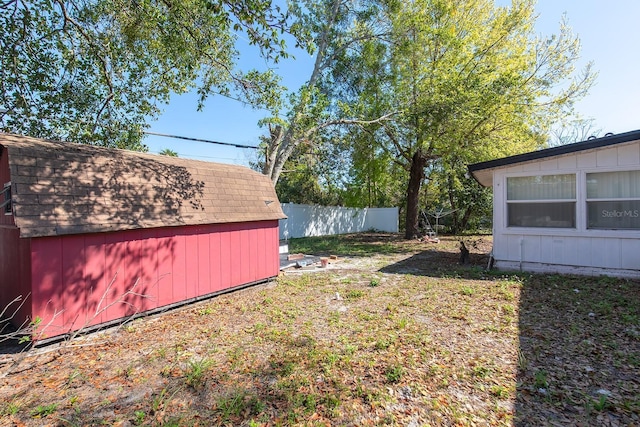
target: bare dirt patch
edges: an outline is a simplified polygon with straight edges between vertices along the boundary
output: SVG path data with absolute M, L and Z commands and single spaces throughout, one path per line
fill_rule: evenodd
M 313 273 L 287 273 L 272 283 L 226 294 L 196 305 L 144 319 L 56 347 L 46 347 L 18 355 L 4 354 L 0 367 L 0 425 L 240 425 L 253 426 L 292 425 L 638 425 L 640 421 L 640 283 L 622 280 L 484 272 L 492 241 L 485 236 L 464 238 L 471 253 L 469 265 L 459 265 L 458 238 L 443 238 L 439 244 L 404 241 L 397 235 L 363 234 L 318 242 L 314 255 L 338 254 L 340 261 Z M 308 253 L 315 243 L 306 241 L 292 251 Z

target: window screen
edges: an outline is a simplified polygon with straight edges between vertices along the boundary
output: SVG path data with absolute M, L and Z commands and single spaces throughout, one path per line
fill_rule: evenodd
M 576 208 L 576 174 L 563 174 L 561 175 L 543 175 L 507 178 L 507 223 L 509 227 L 537 227 L 560 228 L 575 228 Z
M 587 228 L 592 229 L 640 229 L 640 171 L 621 171 L 617 172 L 587 173 Z

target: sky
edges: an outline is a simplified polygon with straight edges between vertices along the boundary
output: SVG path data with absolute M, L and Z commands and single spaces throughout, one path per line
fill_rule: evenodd
M 595 128 L 606 132 L 619 133 L 640 129 L 640 55 L 636 54 L 640 40 L 640 0 L 538 0 L 536 30 L 537 34 L 548 35 L 559 32 L 560 22 L 564 13 L 569 25 L 581 41 L 582 55 L 577 68 L 582 68 L 591 60 L 594 64 L 594 69 L 598 74 L 596 82 L 587 96 L 576 104 L 576 112 L 584 118 L 593 118 Z M 236 101 L 218 96 L 210 97 L 202 111 L 196 111 L 197 98 L 194 92 L 173 97 L 158 119 L 149 123 L 151 132 L 211 140 L 234 144 L 256 146 L 259 138 L 265 131 L 258 126 L 258 121 L 268 114 L 264 111 L 257 111 Z M 149 136 L 144 140 L 153 154 L 163 149 L 172 149 L 182 157 L 208 161 L 246 165 L 259 154 L 256 150 L 221 146 L 217 145 L 155 136 Z M 283 82 L 291 90 L 297 89 L 309 77 L 312 67 L 312 59 L 303 52 L 298 52 L 295 60 L 286 60 L 277 71 L 283 76 Z M 251 63 L 252 59 L 248 54 L 241 58 L 242 63 Z M 509 5 L 509 0 L 496 0 L 497 5 Z

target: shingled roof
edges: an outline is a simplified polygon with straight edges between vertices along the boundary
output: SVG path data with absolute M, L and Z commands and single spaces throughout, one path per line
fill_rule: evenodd
M 9 134 L 0 133 L 1 156 L 8 155 L 15 226 L 19 227 L 21 237 L 34 237 L 158 227 L 271 220 L 285 218 L 273 186 L 268 177 L 242 166 L 222 164 L 69 143 L 44 140 Z

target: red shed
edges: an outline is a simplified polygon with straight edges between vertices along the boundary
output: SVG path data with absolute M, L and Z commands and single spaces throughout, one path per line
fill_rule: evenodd
M 277 276 L 279 270 L 278 221 L 284 216 L 271 181 L 265 176 L 244 167 L 45 140 L 0 133 L 0 184 L 4 185 L 0 218 L 0 310 L 8 305 L 10 314 L 20 305 L 13 300 L 21 296 L 23 302 L 11 322 L 18 324 L 38 318 L 42 319 L 36 339 L 56 336 L 210 296 L 227 290 L 261 282 Z

